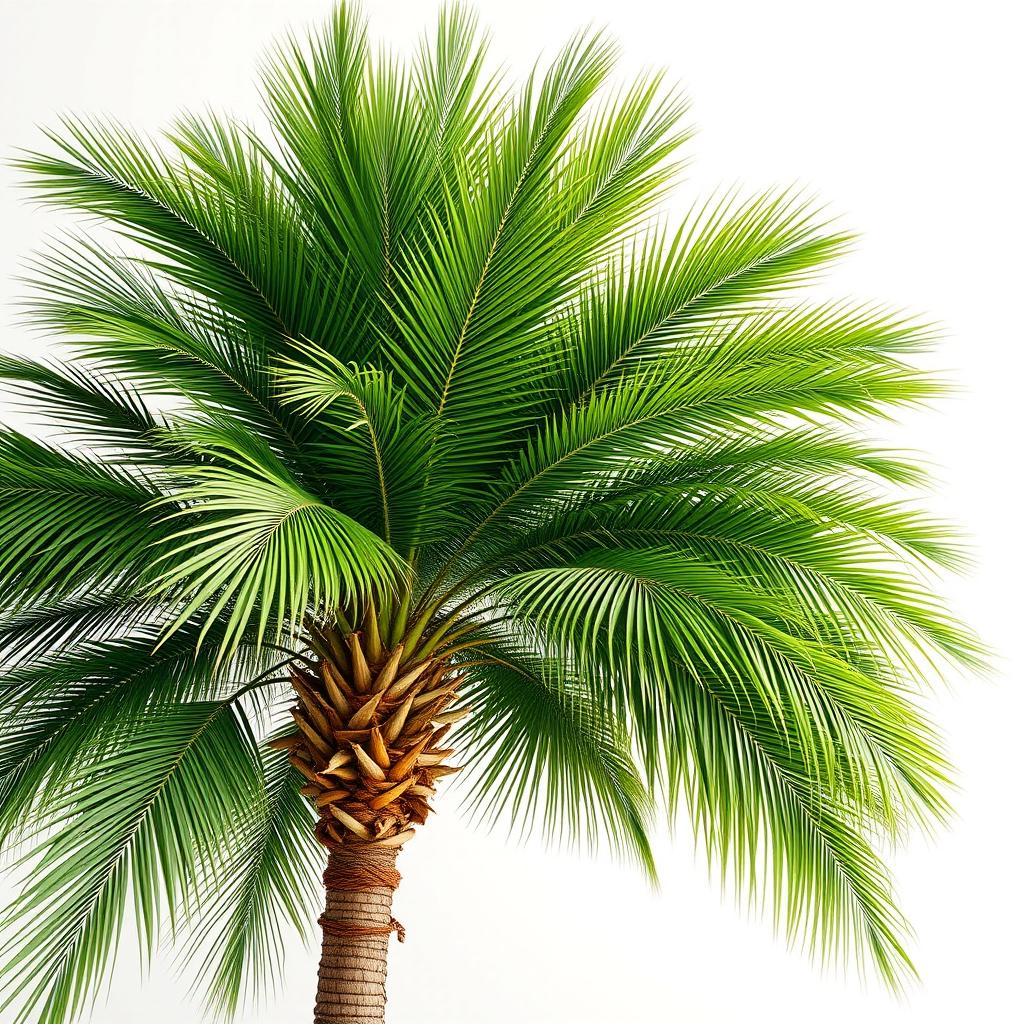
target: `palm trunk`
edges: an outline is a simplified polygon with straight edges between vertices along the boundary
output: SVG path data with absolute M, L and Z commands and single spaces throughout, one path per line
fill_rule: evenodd
M 314 1020 L 315 1024 L 383 1024 L 386 998 L 385 991 L 388 943 L 391 931 L 398 931 L 400 940 L 404 932 L 391 915 L 392 895 L 400 880 L 395 864 L 397 849 L 367 847 L 361 848 L 339 848 L 331 851 L 324 877 L 326 908 L 320 922 L 323 928 L 323 941 Z
M 397 853 L 432 811 L 429 801 L 439 780 L 461 769 L 446 763 L 454 749 L 439 746 L 455 723 L 469 712 L 465 709 L 449 710 L 461 679 L 447 657 L 406 655 L 403 643 L 386 650 L 371 605 L 365 633 L 313 627 L 311 647 L 318 653 L 318 662 L 295 663 L 290 671 L 297 702 L 291 710 L 298 732 L 272 740 L 272 746 L 288 750 L 292 765 L 307 783 L 300 789 L 317 807 L 316 837 L 330 852 L 325 876 L 326 904 L 322 918 L 323 942 L 314 1024 L 383 1024 L 388 940 L 392 931 L 404 934 L 391 915 L 392 895 L 401 878 L 394 867 Z

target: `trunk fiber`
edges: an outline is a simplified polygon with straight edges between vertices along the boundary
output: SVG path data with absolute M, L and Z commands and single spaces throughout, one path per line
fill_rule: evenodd
M 316 1024 L 383 1024 L 386 998 L 385 991 L 388 943 L 391 931 L 397 931 L 401 941 L 404 932 L 391 915 L 392 895 L 400 880 L 395 864 L 397 849 L 362 847 L 331 850 L 324 877 L 326 908 L 320 923 L 324 930 L 314 1020 Z

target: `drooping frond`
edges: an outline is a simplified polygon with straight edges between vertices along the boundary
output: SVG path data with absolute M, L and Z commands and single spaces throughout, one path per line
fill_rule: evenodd
M 678 785 L 671 740 L 662 733 L 683 688 L 703 678 L 722 678 L 728 686 L 743 686 L 746 699 L 764 707 L 764 715 L 784 721 L 798 740 L 796 746 L 824 789 L 850 788 L 859 807 L 896 829 L 901 824 L 896 813 L 913 806 L 915 793 L 926 797 L 926 810 L 941 807 L 940 788 L 946 777 L 941 756 L 921 756 L 935 747 L 929 727 L 895 681 L 894 668 L 870 657 L 876 650 L 854 635 L 850 640 L 827 628 L 830 610 L 805 605 L 799 594 L 780 588 L 767 591 L 743 575 L 739 566 L 726 568 L 669 548 L 596 546 L 562 563 L 509 576 L 494 588 L 508 600 L 515 615 L 540 625 L 570 660 L 593 672 L 615 713 L 640 719 L 646 725 L 639 738 L 652 779 L 665 773 L 670 788 Z
M 731 683 L 696 682 L 684 691 L 678 709 L 678 729 L 689 732 L 683 785 L 699 831 L 703 831 L 710 853 L 726 858 L 753 895 L 765 890 L 772 901 L 776 918 L 794 944 L 831 959 L 854 957 L 862 967 L 873 966 L 894 989 L 915 973 L 905 948 L 906 922 L 896 907 L 890 878 L 850 802 L 828 793 L 795 753 L 791 734 L 775 720 L 752 708 Z
M 27 882 L 7 914 L 4 927 L 31 919 L 48 921 L 46 929 L 17 928 L 3 950 L 4 961 L 19 970 L 7 978 L 3 994 L 5 1011 L 20 1006 L 14 1020 L 50 1024 L 75 1016 L 88 1006 L 106 971 L 129 905 L 133 907 L 144 949 L 153 949 L 161 920 L 183 900 L 194 897 L 200 878 L 218 870 L 221 846 L 232 821 L 260 798 L 260 777 L 251 740 L 230 702 L 198 702 L 158 704 L 119 735 L 117 745 L 98 756 L 84 750 L 58 792 L 47 800 L 45 826 L 54 830 L 26 862 Z
M 189 925 L 194 936 L 189 958 L 197 966 L 199 981 L 208 991 L 210 1006 L 230 1016 L 238 1012 L 246 999 L 255 1000 L 275 989 L 284 951 L 283 935 L 289 927 L 306 936 L 317 913 L 319 896 L 316 876 L 321 869 L 320 848 L 312 836 L 313 817 L 307 801 L 299 793 L 302 781 L 284 753 L 267 749 L 261 753 L 264 792 L 232 827 L 230 850 L 220 874 L 206 880 Z
M 545 630 L 609 703 L 611 715 L 633 719 L 651 779 L 661 778 L 671 795 L 684 792 L 713 853 L 726 854 L 755 893 L 766 876 L 779 915 L 787 908 L 790 934 L 819 937 L 819 950 L 828 955 L 870 948 L 886 978 L 895 984 L 908 963 L 886 876 L 864 834 L 877 829 L 900 835 L 909 815 L 921 821 L 944 813 L 947 767 L 936 750 L 934 736 L 887 663 L 874 660 L 874 651 L 828 627 L 827 613 L 804 607 L 782 588 L 766 594 L 741 576 L 667 550 L 610 548 L 581 555 L 564 567 L 532 571 L 507 578 L 499 586 L 518 615 Z
M 476 668 L 474 684 L 463 699 L 474 710 L 465 731 L 467 747 L 478 774 L 472 781 L 472 810 L 491 824 L 507 817 L 527 834 L 538 824 L 548 837 L 595 846 L 603 831 L 614 848 L 636 860 L 654 879 L 655 868 L 647 834 L 653 806 L 633 763 L 629 731 L 611 718 L 586 684 L 566 678 L 557 665 L 507 640 L 497 639 L 492 645 L 476 649 L 476 656 L 485 655 L 487 663 Z
M 98 641 L 77 635 L 58 648 L 59 654 L 45 653 L 5 669 L 0 699 L 5 724 L 0 729 L 0 841 L 18 837 L 20 828 L 38 818 L 40 802 L 68 787 L 75 772 L 81 772 L 86 750 L 110 748 L 123 728 L 145 718 L 149 705 L 220 698 L 230 671 L 254 668 L 252 661 L 215 668 L 215 645 L 197 649 L 197 627 L 189 625 L 154 654 L 158 633 L 152 627 L 140 628 L 115 640 Z

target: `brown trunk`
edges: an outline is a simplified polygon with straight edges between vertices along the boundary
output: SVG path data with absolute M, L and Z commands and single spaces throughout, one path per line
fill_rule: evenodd
M 271 741 L 275 748 L 287 750 L 292 764 L 305 783 L 300 792 L 313 801 L 318 812 L 316 836 L 330 853 L 325 875 L 326 907 L 321 922 L 324 934 L 314 1024 L 383 1024 L 388 940 L 392 931 L 403 932 L 391 916 L 392 895 L 401 878 L 394 868 L 397 850 L 410 840 L 432 811 L 429 801 L 441 779 L 461 769 L 446 763 L 455 750 L 441 745 L 456 722 L 468 715 L 468 708 L 451 709 L 461 678 L 449 657 L 407 654 L 403 643 L 386 650 L 371 605 L 365 633 L 316 628 L 312 633 L 319 660 L 296 662 L 290 670 L 297 703 L 290 709 L 298 731 Z
M 403 936 L 401 928 L 391 915 L 392 895 L 401 877 L 395 869 L 396 849 L 367 847 L 341 848 L 331 851 L 324 877 L 326 908 L 320 922 L 323 928 L 323 942 L 314 1020 L 316 1024 L 384 1024 L 385 992 L 388 944 L 392 930 Z

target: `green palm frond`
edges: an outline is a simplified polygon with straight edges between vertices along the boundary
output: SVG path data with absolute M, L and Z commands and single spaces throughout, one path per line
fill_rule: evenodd
M 471 812 L 492 823 L 508 818 L 528 834 L 539 821 L 547 837 L 595 846 L 603 831 L 614 848 L 636 860 L 654 880 L 656 873 L 648 836 L 653 802 L 633 764 L 628 730 L 608 718 L 589 687 L 576 680 L 566 680 L 558 665 L 505 639 L 476 651 L 490 656 L 488 664 L 479 667 L 465 699 L 474 711 L 466 732 L 467 751 L 479 769 L 472 783 Z
M 195 894 L 200 879 L 219 869 L 222 842 L 233 820 L 260 797 L 260 774 L 251 739 L 230 701 L 155 704 L 120 734 L 116 748 L 96 758 L 86 749 L 58 792 L 46 801 L 44 827 L 55 829 L 26 864 L 26 886 L 6 917 L 5 926 L 30 918 L 49 921 L 46 929 L 19 929 L 3 950 L 4 961 L 19 968 L 17 975 L 9 975 L 3 994 L 5 1010 L 22 1003 L 15 1020 L 52 1024 L 77 1014 L 88 1005 L 107 968 L 129 905 L 133 907 L 144 949 L 153 950 L 162 917 Z
M 444 456 L 432 418 L 409 410 L 405 390 L 396 385 L 390 373 L 341 363 L 324 350 L 312 345 L 300 347 L 298 358 L 283 361 L 278 373 L 285 402 L 297 405 L 305 417 L 316 420 L 330 431 L 316 446 L 319 473 L 345 487 L 351 516 L 374 530 L 399 551 L 412 551 L 440 525 L 453 500 L 451 485 L 431 483 L 431 469 Z
M 638 738 L 651 779 L 663 778 L 672 793 L 680 786 L 682 762 L 665 708 L 676 708 L 693 681 L 718 677 L 729 687 L 744 686 L 744 697 L 768 719 L 786 723 L 794 751 L 823 792 L 846 791 L 856 808 L 898 830 L 901 810 L 913 807 L 919 794 L 927 812 L 940 809 L 947 770 L 928 725 L 896 685 L 885 663 L 866 659 L 863 643 L 824 633 L 830 610 L 803 607 L 798 593 L 759 589 L 734 566 L 728 569 L 667 549 L 590 549 L 567 564 L 508 576 L 496 588 L 516 616 L 539 626 L 558 646 L 560 663 L 573 663 L 592 675 L 614 714 L 644 722 Z
M 109 449 L 127 448 L 133 451 L 148 448 L 150 434 L 163 424 L 161 418 L 147 407 L 141 396 L 118 379 L 76 364 L 60 365 L 0 354 L 0 378 L 20 401 L 21 408 L 34 414 L 44 413 L 47 424 L 65 430 L 71 439 L 84 441 L 94 448 L 103 446 Z
M 240 206 L 164 151 L 124 127 L 111 123 L 65 119 L 60 132 L 47 133 L 56 155 L 37 153 L 25 155 L 17 164 L 29 175 L 35 196 L 48 202 L 111 222 L 132 241 L 140 243 L 154 254 L 154 265 L 183 287 L 197 293 L 252 327 L 256 333 L 287 334 L 289 329 L 268 299 L 262 259 L 253 261 L 246 257 L 259 252 L 247 232 L 267 230 L 264 222 L 239 215 Z
M 183 302 L 153 269 L 110 248 L 74 239 L 39 258 L 34 273 L 35 294 L 29 305 L 30 320 L 39 327 L 71 337 L 74 349 L 112 377 L 122 379 L 142 394 L 169 397 L 188 403 L 197 401 L 229 411 L 261 434 L 270 436 L 280 445 L 296 445 L 286 413 L 275 405 L 270 390 L 265 334 L 248 334 L 228 313 L 199 296 Z
M 454 180 L 441 207 L 430 211 L 426 236 L 397 268 L 394 308 L 397 337 L 386 352 L 420 405 L 453 425 L 463 443 L 451 455 L 452 463 L 483 459 L 504 434 L 520 423 L 524 409 L 513 398 L 543 374 L 543 361 L 548 349 L 545 314 L 569 296 L 569 284 L 594 258 L 598 240 L 605 237 L 586 216 L 573 220 L 574 188 L 552 188 L 551 180 L 580 111 L 612 70 L 613 49 L 602 37 L 582 35 L 568 44 L 545 73 L 532 75 L 514 112 L 495 126 L 493 135 L 477 154 L 480 166 Z M 480 195 L 475 180 L 487 180 L 488 188 Z
M 585 288 L 564 322 L 570 336 L 565 346 L 557 394 L 576 399 L 603 384 L 613 384 L 622 373 L 699 335 L 703 329 L 764 308 L 767 303 L 816 279 L 833 260 L 849 249 L 849 234 L 830 229 L 813 202 L 793 192 L 769 192 L 742 202 L 729 193 L 695 205 L 669 242 L 659 235 L 641 237 L 605 274 Z
M 150 704 L 220 698 L 231 670 L 252 671 L 253 663 L 245 658 L 217 669 L 214 644 L 197 650 L 197 628 L 190 625 L 153 653 L 158 634 L 153 628 L 141 628 L 116 640 L 97 641 L 76 636 L 59 648 L 59 654 L 48 653 L 5 670 L 0 699 L 5 721 L 0 731 L 0 841 L 18 835 L 23 824 L 30 823 L 49 797 L 67 787 L 72 776 L 82 770 L 83 751 L 109 749 L 125 725 L 144 718 Z
M 230 1016 L 238 1012 L 245 998 L 255 999 L 276 988 L 283 955 L 283 933 L 290 927 L 306 937 L 316 916 L 319 895 L 316 876 L 321 869 L 322 853 L 311 832 L 315 817 L 299 791 L 302 781 L 284 753 L 265 749 L 261 754 L 264 793 L 232 828 L 229 845 L 230 851 L 220 874 L 208 880 L 189 922 L 194 935 L 188 958 L 208 992 L 211 1007 Z
M 851 814 L 850 801 L 830 796 L 793 753 L 792 737 L 768 717 L 754 712 L 729 682 L 716 684 L 706 680 L 686 689 L 678 709 L 678 728 L 690 737 L 683 784 L 698 830 L 703 831 L 710 852 L 728 859 L 754 900 L 762 889 L 771 898 L 777 921 L 787 932 L 791 942 L 829 959 L 856 958 L 862 969 L 870 964 L 895 989 L 915 973 L 904 946 L 907 923 L 895 906 L 891 880 L 855 811 Z
M 12 431 L 0 431 L 0 568 L 5 600 L 14 606 L 33 600 L 71 595 L 91 585 L 143 577 L 148 566 L 146 552 L 167 533 L 159 525 L 160 515 L 152 509 L 152 503 L 164 496 L 139 474 L 44 444 Z
M 178 472 L 185 478 L 174 499 L 180 507 L 169 515 L 184 524 L 168 536 L 168 551 L 159 558 L 158 592 L 179 597 L 182 607 L 169 629 L 173 631 L 212 601 L 202 636 L 224 609 L 230 607 L 221 653 L 231 653 L 256 615 L 260 636 L 269 629 L 274 640 L 296 632 L 304 615 L 363 601 L 374 589 L 390 594 L 403 570 L 401 560 L 383 540 L 342 512 L 311 495 L 292 480 L 267 449 L 261 462 L 243 450 L 231 450 L 222 444 L 214 449 L 225 465 L 199 465 Z
M 48 652 L 99 639 L 123 635 L 149 622 L 154 610 L 150 601 L 130 588 L 98 588 L 90 593 L 72 597 L 36 601 L 21 609 L 14 608 L 0 618 L 0 664 L 5 670 L 36 660 Z

